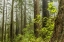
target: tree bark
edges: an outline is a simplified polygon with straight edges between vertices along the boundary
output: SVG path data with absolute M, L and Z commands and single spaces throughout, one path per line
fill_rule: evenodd
M 22 0 L 21 1 L 21 34 L 23 34 L 23 30 L 22 32 L 23 28 L 23 25 L 22 27 L 23 21 L 22 23 L 23 18 L 22 9 L 22 4 L 23 4 Z
M 24 28 L 26 28 L 26 0 L 25 1 L 24 12 Z
M 13 42 L 13 33 L 14 35 L 13 30 L 13 10 L 14 0 L 12 0 L 12 5 L 11 14 L 11 18 L 10 29 L 10 42 Z
M 19 33 L 19 27 L 18 24 L 19 26 L 18 21 L 17 9 L 17 4 L 16 7 L 16 35 L 20 34 Z
M 4 14 L 5 4 L 5 0 L 4 0 L 3 5 L 3 15 L 2 26 L 2 42 L 4 42 Z
M 49 17 L 49 13 L 47 9 L 48 7 L 48 0 L 42 0 L 42 27 L 46 27 L 47 18 Z
M 7 22 L 7 4 L 6 7 L 6 16 L 5 27 L 5 40 L 4 41 L 6 42 L 6 34 Z
M 53 34 L 51 38 L 50 42 L 64 42 L 64 0 L 60 0 L 59 3 L 59 9 L 57 17 L 55 21 L 55 24 Z
M 38 21 L 38 20 L 37 18 L 36 20 L 38 14 L 39 15 L 40 15 L 39 10 L 39 0 L 34 0 L 34 19 L 36 19 L 35 21 Z M 39 36 L 39 32 L 38 31 L 40 27 L 38 22 L 37 24 L 36 22 L 34 24 L 34 31 L 35 37 L 38 37 Z

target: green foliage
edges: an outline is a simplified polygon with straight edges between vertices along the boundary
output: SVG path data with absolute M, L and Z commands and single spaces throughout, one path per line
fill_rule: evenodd
M 54 13 L 58 11 L 57 10 L 55 6 L 53 6 L 53 2 L 49 2 L 48 5 L 48 11 L 49 9 L 50 13 Z
M 54 18 L 50 17 L 48 19 L 47 17 L 46 27 L 41 28 L 39 31 L 40 36 L 37 38 L 34 36 L 34 28 L 30 27 L 33 26 L 33 23 L 28 24 L 27 23 L 26 28 L 23 29 L 23 34 L 24 35 L 20 34 L 16 36 L 15 35 L 14 42 L 48 42 L 51 37 L 53 31 L 54 25 Z M 40 14 L 39 16 L 38 14 L 36 19 L 39 21 L 37 23 L 41 24 L 41 19 Z M 8 36 L 7 39 L 9 39 Z M 7 40 L 8 42 L 10 41 L 8 40 Z M 43 20 L 44 22 L 44 17 Z M 34 20 L 34 22 L 35 22 L 35 21 Z
M 52 19 L 54 18 L 49 18 L 47 21 L 46 27 L 41 28 L 40 32 L 43 39 L 45 40 L 49 40 L 51 37 L 53 31 L 54 25 L 54 21 Z
M 31 35 L 26 35 L 28 34 L 21 36 L 20 34 L 15 38 L 15 42 L 19 42 L 17 41 L 22 42 L 42 42 L 43 40 L 41 37 L 37 38 L 36 39 L 33 35 L 29 34 Z
M 15 42 L 19 42 L 17 41 L 22 42 L 48 42 L 51 37 L 53 30 L 54 26 L 54 22 L 53 18 L 49 17 L 51 18 L 48 18 L 47 22 L 46 27 L 41 28 L 39 31 L 39 32 L 41 35 L 41 36 L 37 38 L 34 36 L 34 32 L 32 28 L 30 27 L 32 23 L 30 25 L 28 24 L 26 28 L 23 29 L 23 33 L 24 31 L 23 35 L 20 35 L 20 34 L 15 38 Z
M 8 39 L 10 39 L 8 34 L 6 34 L 6 42 L 10 42 L 10 40 Z
M 40 23 L 41 21 L 41 17 L 39 13 L 37 16 L 36 14 L 36 19 L 34 19 L 34 23 Z
M 16 36 L 15 35 L 14 42 L 19 42 L 17 41 L 21 42 L 22 38 L 22 35 L 20 34 Z

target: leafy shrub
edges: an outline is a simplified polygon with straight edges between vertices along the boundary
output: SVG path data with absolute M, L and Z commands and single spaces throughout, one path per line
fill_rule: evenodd
M 52 22 L 52 18 L 49 18 L 46 23 L 46 27 L 41 28 L 40 32 L 43 39 L 45 40 L 49 40 L 51 37 L 53 31 L 54 25 L 54 19 Z
M 22 42 L 45 42 L 49 41 L 49 40 L 51 37 L 53 30 L 54 26 L 54 22 L 53 18 L 49 18 L 46 23 L 46 27 L 41 28 L 39 32 L 41 35 L 41 36 L 37 38 L 34 36 L 34 32 L 31 28 L 30 30 L 30 25 L 27 25 L 27 27 L 23 29 L 24 34 L 23 35 L 19 34 L 15 39 L 15 42 L 19 42 L 17 41 Z
M 57 10 L 55 6 L 53 6 L 53 2 L 49 2 L 48 5 L 48 11 L 49 9 L 50 13 L 54 13 L 58 11 Z

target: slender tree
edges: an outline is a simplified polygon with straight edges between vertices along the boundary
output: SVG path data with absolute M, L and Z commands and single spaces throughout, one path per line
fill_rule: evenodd
M 5 0 L 4 0 L 3 5 L 3 15 L 2 26 L 2 42 L 4 42 L 4 14 L 5 4 Z
M 13 10 L 14 0 L 12 0 L 12 5 L 11 14 L 11 18 L 10 29 L 10 42 L 13 42 Z
M 26 28 L 26 0 L 25 0 L 24 9 L 24 28 Z
M 47 9 L 48 7 L 48 0 L 42 0 L 42 18 L 43 16 L 42 23 L 42 27 L 45 27 L 46 25 L 47 18 L 49 17 L 49 13 Z
M 7 22 L 7 3 L 6 6 L 6 16 L 5 27 L 5 40 L 4 41 L 6 42 L 6 34 Z
M 22 0 L 21 1 L 21 34 L 23 34 L 23 30 L 22 32 L 23 26 L 22 27 L 23 22 L 22 24 L 23 17 L 22 10 L 22 4 L 23 4 Z
M 16 7 L 16 34 L 17 36 L 19 34 L 18 30 L 19 32 L 18 20 L 17 9 L 17 4 Z
M 38 21 L 37 16 L 40 15 L 39 10 L 39 0 L 34 0 L 34 19 L 37 19 L 34 21 Z M 35 22 L 34 25 L 34 31 L 35 37 L 38 37 L 39 35 L 38 30 L 40 27 L 39 28 L 39 23 Z

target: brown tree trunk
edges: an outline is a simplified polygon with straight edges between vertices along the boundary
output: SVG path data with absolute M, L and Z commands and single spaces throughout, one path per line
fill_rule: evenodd
M 26 0 L 25 1 L 24 12 L 24 28 L 26 28 Z
M 34 19 L 36 19 L 35 21 L 39 21 L 38 20 L 37 18 L 36 20 L 38 14 L 39 15 L 40 15 L 39 10 L 39 0 L 34 0 Z M 35 22 L 34 25 L 34 31 L 35 37 L 38 37 L 39 35 L 38 31 L 40 27 L 39 28 L 39 23 Z
M 5 4 L 5 0 L 4 0 L 3 5 L 3 15 L 2 26 L 2 42 L 4 42 L 4 14 Z
M 16 6 L 16 35 L 20 34 L 19 33 L 19 31 L 18 20 L 17 9 L 17 4 Z
M 22 24 L 23 25 L 22 19 L 23 20 L 22 8 L 22 3 L 23 5 L 22 0 L 21 1 L 21 34 L 23 34 L 23 30 L 22 32 L 23 28 Z
M 6 16 L 5 27 L 5 40 L 4 41 L 6 42 L 6 34 L 7 22 L 7 4 L 6 7 Z
M 11 18 L 10 29 L 10 42 L 13 42 L 13 33 L 14 35 L 13 31 L 14 33 L 13 28 L 13 10 L 14 0 L 12 0 L 12 5 L 11 14 Z
M 64 42 L 64 0 L 60 0 L 59 3 L 59 9 L 57 17 L 55 21 L 55 25 L 52 37 L 50 41 L 51 42 Z
M 47 18 L 49 17 L 49 13 L 47 9 L 48 7 L 48 0 L 42 0 L 42 18 L 43 16 L 42 21 L 42 27 L 46 27 Z

